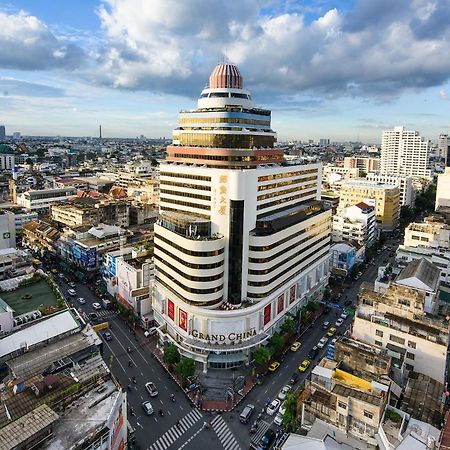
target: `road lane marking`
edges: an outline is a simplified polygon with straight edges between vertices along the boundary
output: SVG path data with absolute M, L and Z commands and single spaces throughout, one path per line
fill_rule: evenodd
M 120 366 L 124 372 L 125 373 L 127 373 L 125 369 L 116 355 L 110 346 L 105 340 L 104 342 L 114 357 L 114 361 L 112 362 L 116 361 Z

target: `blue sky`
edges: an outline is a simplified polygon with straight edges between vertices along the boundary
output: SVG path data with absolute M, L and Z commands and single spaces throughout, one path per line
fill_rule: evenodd
M 436 141 L 438 133 L 450 133 L 450 0 L 313 0 L 283 1 L 259 0 L 222 1 L 216 0 L 68 0 L 58 7 L 50 0 L 0 1 L 0 123 L 6 125 L 8 134 L 18 130 L 24 134 L 47 135 L 94 136 L 102 123 L 105 136 L 130 137 L 142 134 L 150 137 L 169 136 L 177 123 L 178 110 L 196 107 L 197 97 L 214 67 L 225 55 L 240 68 L 246 88 L 250 89 L 257 104 L 272 109 L 273 128 L 278 132 L 279 140 L 328 138 L 339 141 L 359 139 L 368 142 L 379 142 L 382 130 L 398 125 L 419 130 L 426 138 Z

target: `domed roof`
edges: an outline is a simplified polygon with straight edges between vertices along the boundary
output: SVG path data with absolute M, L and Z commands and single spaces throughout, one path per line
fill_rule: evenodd
M 243 89 L 243 80 L 239 70 L 236 65 L 228 63 L 219 63 L 215 68 L 211 74 L 209 80 L 209 88 L 236 88 Z

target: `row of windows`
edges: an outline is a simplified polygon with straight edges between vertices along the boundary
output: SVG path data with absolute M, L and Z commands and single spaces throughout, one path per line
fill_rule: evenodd
M 192 263 L 188 262 L 183 259 L 176 256 L 170 252 L 166 249 L 156 244 L 155 243 L 154 248 L 160 251 L 169 257 L 181 264 L 182 266 L 194 269 L 205 270 L 217 268 L 223 266 L 224 262 L 223 260 L 215 263 L 207 264 L 200 264 Z M 173 246 L 175 244 L 170 244 Z
M 170 212 L 174 212 L 182 214 L 184 214 L 187 212 L 184 210 L 182 210 L 178 208 L 172 208 L 165 205 L 160 205 L 160 211 L 162 212 L 166 211 Z M 210 220 L 210 215 L 204 214 L 203 214 L 196 212 L 189 211 L 189 215 L 192 216 L 204 219 Z
M 193 154 L 177 153 L 173 154 L 169 153 L 169 157 L 181 158 L 188 159 L 196 159 L 220 161 L 238 161 L 236 162 L 259 161 L 263 162 L 266 161 L 272 161 L 277 160 L 281 161 L 284 159 L 283 155 L 272 154 L 253 156 L 255 155 L 239 156 L 234 156 L 212 155 L 197 155 Z
M 236 123 L 241 124 L 264 125 L 270 125 L 270 121 L 253 119 L 241 118 L 230 118 L 224 117 L 226 118 L 210 117 L 206 118 L 198 117 L 193 117 L 189 118 L 181 118 L 179 122 L 180 124 L 187 123 Z
M 271 189 L 278 188 L 294 184 L 302 183 L 303 182 L 317 180 L 317 176 L 311 176 L 313 177 L 308 177 L 292 180 L 275 183 L 274 183 L 263 185 L 258 186 L 258 191 L 262 191 Z
M 312 188 L 317 187 L 317 183 L 312 183 L 304 185 L 300 186 L 297 186 L 279 191 L 277 191 L 265 194 L 260 195 L 257 197 L 257 201 L 265 200 L 265 199 L 278 197 L 282 195 L 309 189 Z
M 272 180 L 294 177 L 306 174 L 310 174 L 314 173 L 317 174 L 317 168 L 313 168 L 315 169 L 310 169 L 291 172 L 283 173 L 279 173 L 268 175 L 258 177 L 258 182 L 262 182 Z
M 273 135 L 264 136 L 254 135 L 213 134 L 183 133 L 179 136 L 174 136 L 174 140 L 178 138 L 180 145 L 189 146 L 224 148 L 247 148 L 251 149 L 254 147 L 268 147 L 272 148 L 276 139 Z
M 160 192 L 162 194 L 166 194 L 178 196 L 186 197 L 204 200 L 209 201 L 211 200 L 211 197 L 206 195 L 202 195 L 198 194 L 185 192 L 181 191 L 174 191 L 166 189 L 161 189 Z
M 161 177 L 165 176 L 174 178 L 183 178 L 187 179 L 196 180 L 211 181 L 211 177 L 209 176 L 194 175 L 182 173 L 178 173 L 168 172 L 162 171 L 160 174 Z
M 210 210 L 212 206 L 208 205 L 205 205 L 187 202 L 182 201 L 178 200 L 170 199 L 163 197 L 161 197 L 160 200 L 161 203 L 164 202 L 175 204 L 182 206 L 185 206 L 193 208 L 197 208 L 206 210 Z
M 174 289 L 168 284 L 163 280 L 160 277 L 156 276 L 156 280 L 167 289 L 170 290 L 173 294 L 182 299 L 185 303 L 198 306 L 212 306 L 218 304 L 223 300 L 223 296 L 221 295 L 217 298 L 212 300 L 206 301 L 199 301 L 199 302 L 188 299 L 180 294 L 179 291 Z
M 211 186 L 209 186 L 194 184 L 179 182 L 175 182 L 171 181 L 161 180 L 160 182 L 161 188 L 164 186 L 171 186 L 189 189 L 201 190 L 206 191 L 211 191 Z
M 292 234 L 287 237 L 280 240 L 276 242 L 266 246 L 250 246 L 250 251 L 267 251 L 277 247 L 301 235 L 322 225 L 326 223 L 329 225 L 325 228 L 331 228 L 329 217 L 304 228 Z M 250 258 L 250 262 L 266 262 L 266 258 Z
M 299 241 L 295 241 L 291 246 L 287 247 L 275 254 L 269 257 L 265 258 L 249 258 L 249 262 L 254 263 L 265 263 L 269 262 L 286 253 L 300 245 L 305 242 L 327 231 L 327 230 L 331 230 L 331 226 L 328 225 L 319 229 L 314 233 L 304 238 Z M 302 231 L 295 234 L 298 235 L 302 234 L 306 231 L 302 230 Z M 254 273 L 253 271 L 249 271 L 249 273 Z M 313 228 L 317 227 L 316 223 Z
M 169 279 L 178 286 L 185 291 L 193 294 L 197 294 L 202 295 L 209 294 L 221 291 L 223 290 L 223 284 L 220 285 L 216 287 L 203 289 L 193 288 L 186 286 L 180 282 L 180 280 L 175 278 L 165 271 L 158 266 L 157 269 L 157 273 L 163 275 Z
M 249 269 L 247 273 L 254 275 L 265 275 L 269 274 L 274 271 L 275 271 L 284 265 L 289 261 L 294 259 L 299 256 L 306 253 L 321 241 L 316 241 L 303 248 L 297 252 L 289 256 L 285 259 L 273 266 L 267 269 L 259 270 L 255 270 Z M 249 282 L 249 285 L 256 286 L 270 284 L 266 281 L 262 282 Z M 319 248 L 321 249 L 329 245 L 330 241 L 329 240 L 329 235 L 324 241 L 326 243 Z M 271 280 L 271 281 L 275 281 L 276 277 Z M 304 257 L 303 260 L 307 258 L 307 256 Z M 277 277 L 281 275 L 277 274 Z M 289 268 L 286 270 L 289 271 Z
M 251 95 L 243 94 L 244 93 L 226 92 L 213 92 L 211 93 L 205 93 L 201 94 L 200 98 L 229 98 L 227 97 L 236 98 L 247 99 L 251 100 Z
M 269 296 L 276 291 L 282 286 L 288 283 L 288 281 L 293 278 L 300 274 L 305 268 L 305 267 L 301 266 L 295 273 L 290 276 L 289 280 L 288 280 L 282 282 L 277 285 L 269 291 L 262 293 L 253 293 L 247 292 L 247 297 L 250 298 L 264 298 L 268 296 Z M 309 263 L 309 266 L 312 266 L 323 257 L 326 253 L 325 251 L 323 254 L 319 254 L 314 260 Z M 281 273 L 280 276 L 282 275 Z
M 225 250 L 222 248 L 217 250 L 209 251 L 195 251 L 189 250 L 176 244 L 172 241 L 160 235 L 155 235 L 155 248 L 157 245 L 156 243 L 158 239 L 174 248 L 179 251 L 188 255 L 196 257 L 209 257 L 221 255 Z
M 315 196 L 315 191 L 311 192 L 306 192 L 299 194 L 294 195 L 289 197 L 278 199 L 274 201 L 262 204 L 257 205 L 257 210 L 265 209 L 273 206 L 280 205 L 284 203 L 299 199 L 310 196 Z M 311 186 L 316 187 L 315 183 Z
M 154 258 L 162 263 L 180 275 L 185 279 L 196 282 L 209 282 L 219 280 L 223 278 L 223 271 L 222 273 L 209 276 L 199 277 L 201 276 L 195 276 L 189 275 L 175 267 L 162 258 L 158 255 L 155 255 Z M 159 265 L 156 267 L 161 271 L 161 266 Z

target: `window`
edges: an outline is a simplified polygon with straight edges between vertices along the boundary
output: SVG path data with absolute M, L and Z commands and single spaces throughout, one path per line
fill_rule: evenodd
M 339 401 L 338 402 L 338 406 L 343 409 L 347 409 L 347 407 L 346 403 Z
M 409 307 L 410 305 L 410 301 L 405 299 L 400 298 L 399 300 L 398 298 L 398 304 L 403 305 Z
M 409 371 L 413 371 L 414 369 L 415 368 L 411 365 L 406 363 L 405 366 L 405 368 Z
M 408 347 L 413 348 L 411 349 L 416 349 L 416 343 L 412 341 L 408 341 Z
M 377 329 L 376 332 L 376 336 L 383 337 L 383 331 Z
M 364 417 L 371 419 L 373 419 L 373 413 L 372 413 L 368 411 L 364 410 Z
M 405 344 L 405 339 L 402 338 L 391 334 L 390 336 L 390 340 L 392 341 L 400 344 L 403 345 Z
M 380 341 L 375 340 L 374 343 L 376 345 L 382 347 L 382 342 Z
M 409 352 L 407 352 L 406 355 L 407 358 L 413 360 L 415 359 L 415 355 L 413 353 Z

